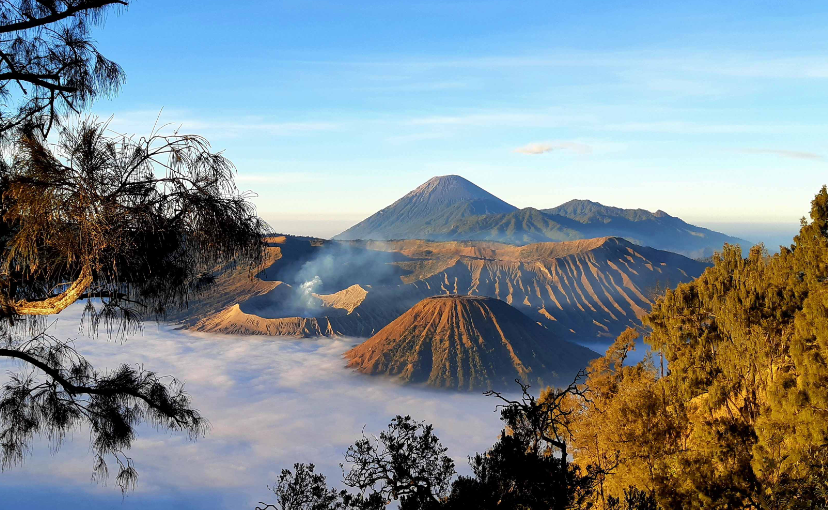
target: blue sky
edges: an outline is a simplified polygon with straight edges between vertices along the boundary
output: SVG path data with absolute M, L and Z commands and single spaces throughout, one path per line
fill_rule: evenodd
M 828 181 L 826 158 L 828 59 L 828 5 L 821 2 L 610 2 L 450 1 L 350 2 L 316 1 L 233 2 L 136 0 L 124 13 L 112 17 L 95 34 L 102 52 L 125 67 L 128 82 L 117 98 L 98 102 L 93 109 L 102 116 L 114 115 L 113 128 L 146 133 L 163 107 L 162 120 L 206 136 L 238 166 L 240 187 L 256 191 L 259 213 L 279 231 L 330 236 L 386 205 L 434 175 L 460 174 L 516 206 L 552 207 L 572 198 L 587 198 L 611 205 L 663 210 L 701 225 L 767 224 L 796 225 L 819 186 Z

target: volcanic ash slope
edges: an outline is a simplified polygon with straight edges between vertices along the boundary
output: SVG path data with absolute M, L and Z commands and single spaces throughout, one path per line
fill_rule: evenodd
M 465 390 L 492 389 L 516 389 L 515 378 L 530 384 L 566 384 L 598 354 L 588 349 L 554 337 L 548 330 L 505 302 L 494 298 L 450 295 L 425 298 L 365 342 L 350 350 L 343 355 L 349 360 L 348 366 L 366 374 L 383 374 L 397 377 L 406 383 L 423 383 L 435 387 Z

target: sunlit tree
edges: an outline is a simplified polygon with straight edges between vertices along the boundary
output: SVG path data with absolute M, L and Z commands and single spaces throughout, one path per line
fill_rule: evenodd
M 51 336 L 41 316 L 58 313 L 79 300 L 86 303 L 84 318 L 90 331 L 125 336 L 146 318 L 159 317 L 170 307 L 185 306 L 189 298 L 210 283 L 210 270 L 230 262 L 256 265 L 262 256 L 264 226 L 245 197 L 233 185 L 234 167 L 201 137 L 173 134 L 134 138 L 106 135 L 106 124 L 91 119 L 73 127 L 60 128 L 60 142 L 54 147 L 38 136 L 20 138 L 10 163 L 2 167 L 2 263 L 0 273 L 0 357 L 14 360 L 23 367 L 0 392 L 0 444 L 4 468 L 21 461 L 35 435 L 46 435 L 59 444 L 67 431 L 82 423 L 91 428 L 96 475 L 106 475 L 106 457 L 113 456 L 119 465 L 118 482 L 124 487 L 134 482 L 135 470 L 125 453 L 135 436 L 135 426 L 143 421 L 195 436 L 203 432 L 206 424 L 176 380 L 166 381 L 149 371 L 126 365 L 110 372 L 98 372 L 67 341 Z
M 575 461 L 591 463 L 607 458 L 614 467 L 601 483 L 614 499 L 631 486 L 653 496 L 666 508 L 752 508 L 759 509 L 820 508 L 828 505 L 828 297 L 828 190 L 823 187 L 812 202 L 810 222 L 803 220 L 801 230 L 791 246 L 770 257 L 759 245 L 744 259 L 738 247 L 728 246 L 713 258 L 713 266 L 695 280 L 666 292 L 643 321 L 649 330 L 644 340 L 665 360 L 665 371 L 647 361 L 631 367 L 622 366 L 631 339 L 621 336 L 605 357 L 593 363 L 587 383 L 594 398 L 577 420 Z

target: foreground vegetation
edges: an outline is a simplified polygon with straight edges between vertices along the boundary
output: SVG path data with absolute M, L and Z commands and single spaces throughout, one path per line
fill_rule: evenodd
M 116 483 L 124 489 L 134 485 L 138 473 L 128 453 L 141 423 L 198 437 L 208 426 L 177 380 L 126 363 L 111 371 L 97 370 L 66 339 L 50 336 L 44 316 L 58 313 L 79 300 L 86 303 L 84 318 L 92 333 L 102 328 L 111 337 L 126 339 L 147 317 L 163 317 L 166 310 L 183 306 L 210 282 L 209 272 L 218 265 L 234 262 L 254 268 L 263 257 L 265 225 L 256 215 L 248 197 L 234 186 L 234 166 L 200 136 L 154 132 L 142 138 L 113 133 L 104 121 L 70 119 L 98 97 L 115 94 L 125 79 L 120 66 L 102 56 L 91 37 L 90 27 L 102 24 L 108 12 L 128 6 L 126 0 L 0 0 L 0 183 L 0 360 L 12 360 L 20 367 L 0 388 L 0 469 L 6 469 L 23 461 L 36 437 L 47 437 L 56 450 L 68 433 L 82 426 L 88 427 L 95 479 L 106 481 L 110 465 L 116 465 Z
M 812 201 L 811 214 L 790 246 L 770 257 L 758 246 L 744 259 L 738 246 L 726 246 L 700 278 L 665 292 L 654 305 L 642 331 L 629 329 L 567 389 L 545 389 L 536 400 L 525 386 L 520 400 L 509 400 L 497 393 L 488 393 L 502 400 L 503 431 L 494 447 L 470 458 L 473 477 L 455 476 L 454 466 L 430 426 L 399 416 L 376 438 L 363 437 L 347 451 L 343 482 L 354 492 L 328 490 L 324 477 L 313 472 L 313 465 L 296 464 L 293 470 L 284 470 L 274 489 L 276 501 L 259 508 L 299 509 L 380 508 L 395 499 L 402 509 L 459 508 L 577 509 L 738 508 L 770 510 L 828 508 L 828 191 L 824 186 Z M 637 365 L 625 365 L 626 358 L 641 336 L 652 352 Z

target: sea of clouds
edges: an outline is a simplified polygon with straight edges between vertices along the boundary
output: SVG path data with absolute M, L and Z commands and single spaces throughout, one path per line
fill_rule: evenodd
M 195 405 L 212 424 L 208 435 L 192 443 L 186 436 L 144 427 L 129 453 L 139 473 L 137 488 L 123 496 L 113 480 L 104 486 L 91 480 L 93 457 L 89 449 L 88 430 L 77 429 L 54 454 L 45 439 L 38 441 L 23 465 L 0 473 L 0 508 L 119 509 L 251 509 L 260 501 L 275 502 L 267 487 L 275 482 L 280 470 L 297 462 L 314 462 L 331 484 L 339 484 L 344 451 L 364 432 L 380 432 L 396 414 L 407 414 L 435 425 L 436 432 L 454 458 L 460 472 L 469 473 L 467 457 L 492 446 L 501 428 L 495 400 L 478 393 L 459 393 L 401 386 L 386 379 L 360 375 L 345 368 L 342 353 L 362 339 L 304 339 L 210 335 L 177 330 L 166 324 L 145 323 L 144 330 L 122 343 L 109 340 L 104 334 L 92 339 L 78 327 L 82 308 L 76 305 L 57 316 L 49 332 L 59 338 L 75 338 L 75 346 L 97 368 L 131 364 L 182 380 Z M 6 362 L 0 365 L 0 384 L 22 366 Z

